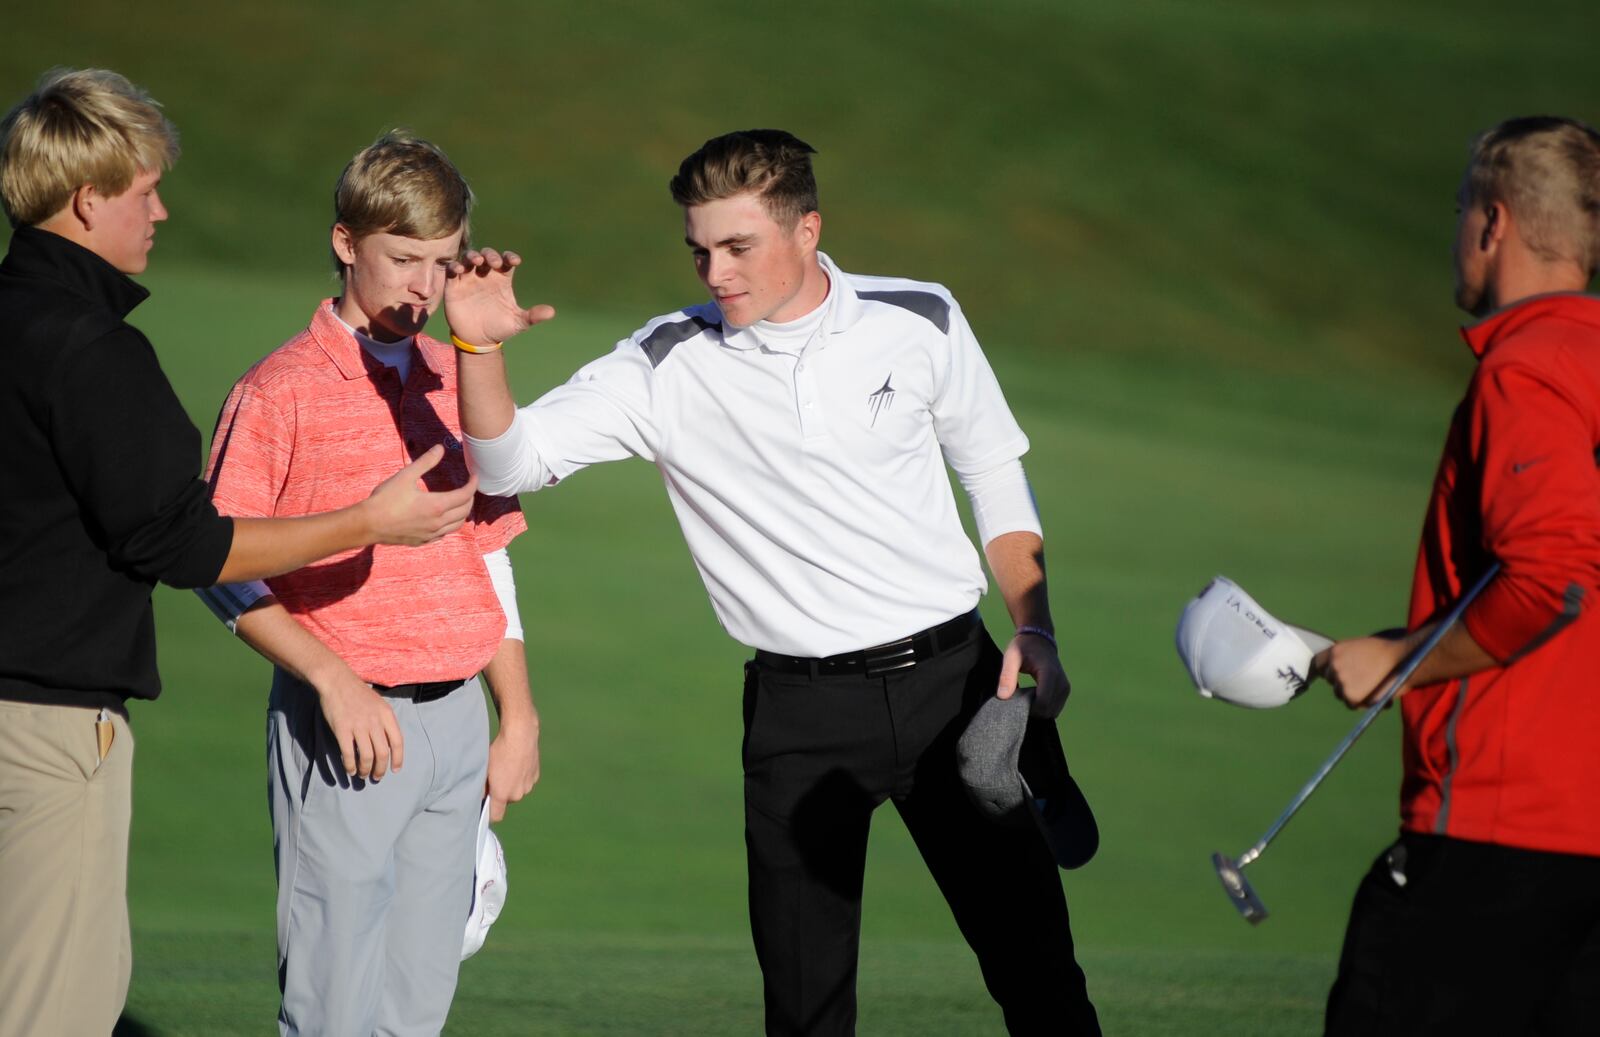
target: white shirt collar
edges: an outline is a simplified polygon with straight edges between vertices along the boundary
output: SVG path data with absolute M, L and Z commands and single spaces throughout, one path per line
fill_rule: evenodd
M 821 326 L 811 344 L 812 348 L 820 349 L 826 347 L 829 337 L 847 330 L 860 315 L 860 302 L 853 287 L 829 256 L 819 250 L 817 257 L 829 283 L 828 295 L 818 309 L 822 311 Z M 722 343 L 731 348 L 745 350 L 757 348 L 765 343 L 760 327 L 761 322 L 741 328 L 731 327 L 724 319 L 722 329 Z M 790 324 L 800 324 L 818 311 L 814 311 Z
M 411 350 L 415 342 L 415 336 L 392 342 L 386 342 L 370 337 L 343 320 L 334 307 L 330 302 L 329 309 L 334 318 L 348 331 L 364 351 L 386 366 L 396 369 L 403 381 L 409 374 Z

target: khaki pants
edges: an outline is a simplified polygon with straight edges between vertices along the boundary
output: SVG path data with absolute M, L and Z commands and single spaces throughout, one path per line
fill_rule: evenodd
M 99 1037 L 110 1033 L 123 1010 L 131 969 L 131 951 L 126 896 L 127 859 L 134 741 L 124 718 L 111 714 L 110 748 L 102 761 L 94 709 L 0 701 L 0 943 L 0 1033 L 10 1037 Z

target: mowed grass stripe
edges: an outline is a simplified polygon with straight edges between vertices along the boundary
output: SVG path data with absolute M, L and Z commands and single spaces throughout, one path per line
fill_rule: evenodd
M 582 931 L 514 932 L 495 929 L 483 951 L 465 964 L 446 1033 L 512 1037 L 739 1037 L 761 1031 L 759 981 L 746 938 L 602 935 Z M 1084 949 L 1082 957 L 1106 1033 L 1182 1037 L 1208 1033 L 1294 1037 L 1318 1033 L 1327 982 L 1325 963 L 1315 956 L 1199 950 L 1144 949 Z M 130 1003 L 128 1033 L 159 1037 L 228 1037 L 271 1033 L 277 1004 L 271 995 L 273 944 L 268 935 L 231 932 L 198 937 L 180 931 L 140 930 L 138 943 L 163 964 L 147 970 Z M 859 1033 L 894 1037 L 939 1037 L 1001 1032 L 999 1009 L 989 1001 L 967 948 L 947 942 L 873 941 L 862 949 Z

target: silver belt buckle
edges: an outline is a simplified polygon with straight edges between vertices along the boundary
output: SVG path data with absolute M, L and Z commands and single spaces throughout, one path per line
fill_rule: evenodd
M 914 637 L 910 636 L 863 651 L 865 676 L 872 678 L 888 673 L 915 667 L 917 663 L 915 651 Z

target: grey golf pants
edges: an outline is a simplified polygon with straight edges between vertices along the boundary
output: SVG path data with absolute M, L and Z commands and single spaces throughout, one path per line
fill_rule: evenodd
M 404 766 L 374 783 L 346 776 L 313 689 L 279 670 L 274 677 L 268 713 L 268 791 L 278 883 L 277 919 L 281 1002 L 279 1021 L 281 1034 L 338 1037 L 438 1035 L 455 992 L 464 928 L 471 901 L 476 829 L 487 769 L 488 721 L 482 690 L 476 678 L 434 702 L 390 697 L 404 740 Z

